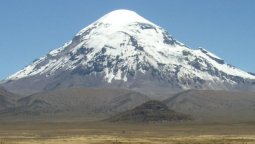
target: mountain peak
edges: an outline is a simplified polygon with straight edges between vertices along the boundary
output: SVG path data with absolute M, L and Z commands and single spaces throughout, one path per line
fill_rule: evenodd
M 130 10 L 122 9 L 118 9 L 120 10 L 115 10 L 105 15 L 96 22 L 100 22 L 114 25 L 120 26 L 121 25 L 125 25 L 136 22 L 146 23 L 150 23 L 151 25 L 151 22 L 147 20 L 135 12 Z
M 139 16 L 135 11 L 124 9 L 117 9 L 119 10 L 114 10 L 105 15 L 105 16 L 109 16 L 108 17 L 110 16 L 115 17 L 121 16 L 119 17 L 124 16 Z
M 167 31 L 130 10 L 115 10 L 105 15 L 101 18 L 77 33 L 72 40 L 63 46 L 50 52 L 50 53 L 34 62 L 7 79 L 8 82 L 4 83 L 8 87 L 24 90 L 25 89 L 32 90 L 36 92 L 67 87 L 111 87 L 134 88 L 138 87 L 147 89 L 153 87 L 156 89 L 174 88 L 173 89 L 226 89 L 241 87 L 248 85 L 255 80 L 255 76 L 229 65 L 222 59 L 210 52 L 204 49 L 194 50 L 181 43 L 171 36 Z
M 106 28 L 112 32 L 116 31 L 120 31 L 127 28 L 128 26 L 136 24 L 147 24 L 152 26 L 157 27 L 157 25 L 144 18 L 135 12 L 130 10 L 122 9 L 118 9 L 120 10 L 115 10 L 108 13 L 103 16 L 88 26 L 79 31 L 76 35 L 77 36 L 81 35 L 85 32 L 96 27 L 98 28 L 99 27 L 103 25 L 104 28 Z

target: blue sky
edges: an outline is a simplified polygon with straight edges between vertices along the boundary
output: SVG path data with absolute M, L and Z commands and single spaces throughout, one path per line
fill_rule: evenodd
M 51 50 L 59 47 L 69 40 L 81 29 L 99 18 L 110 11 L 118 9 L 127 9 L 135 11 L 139 14 L 167 30 L 172 35 L 177 39 L 192 48 L 203 47 L 226 60 L 226 62 L 247 71 L 255 72 L 255 48 L 254 44 L 255 38 L 255 0 L 1 0 L 0 3 L 0 68 L 0 80 L 28 65 L 35 59 L 47 54 Z

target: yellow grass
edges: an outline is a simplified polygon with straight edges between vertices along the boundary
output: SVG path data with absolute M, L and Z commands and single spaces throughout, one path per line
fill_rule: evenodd
M 114 124 L 94 122 L 87 123 L 77 122 L 8 122 L 2 123 L 0 121 L 0 144 L 255 144 L 255 126 L 253 123 L 239 124 Z

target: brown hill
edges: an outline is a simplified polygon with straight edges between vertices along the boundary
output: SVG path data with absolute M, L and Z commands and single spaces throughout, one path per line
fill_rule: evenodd
M 179 113 L 169 109 L 166 105 L 159 101 L 149 101 L 135 108 L 122 113 L 118 114 L 107 119 L 106 120 L 106 121 L 115 122 L 155 122 L 174 121 L 182 121 L 191 120 L 191 116 L 185 114 Z

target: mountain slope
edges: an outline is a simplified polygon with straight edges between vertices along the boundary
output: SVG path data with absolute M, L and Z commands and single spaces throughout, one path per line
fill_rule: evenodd
M 12 107 L 1 112 L 1 114 L 11 117 L 24 118 L 29 118 L 56 119 L 60 118 L 71 119 L 97 119 L 104 118 L 107 116 L 124 111 L 128 109 L 131 109 L 149 100 L 147 96 L 139 93 L 121 89 L 98 89 L 72 88 L 63 89 L 47 92 L 43 92 L 19 99 L 16 107 Z
M 5 88 L 0 87 L 0 111 L 5 109 L 8 108 L 15 106 L 15 102 L 17 101 L 15 101 L 17 97 L 16 95 L 9 92 L 4 89 Z
M 185 114 L 179 113 L 169 109 L 168 108 L 166 105 L 159 101 L 148 101 L 136 107 L 135 108 L 116 115 L 109 118 L 104 121 L 115 122 L 164 122 L 169 121 L 167 122 L 173 121 L 177 122 L 179 121 L 183 121 L 192 120 L 191 116 Z
M 251 121 L 255 120 L 255 114 L 254 116 L 255 106 L 255 93 L 249 92 L 235 92 L 223 91 L 201 90 L 189 90 L 177 94 L 172 97 L 165 100 L 164 102 L 170 109 L 177 110 L 180 112 L 187 113 L 193 116 L 195 120 L 205 122 L 221 122 L 232 121 L 237 122 L 246 121 Z
M 72 87 L 115 87 L 127 88 L 136 90 L 143 89 L 154 91 L 160 91 L 167 90 L 178 91 L 191 88 L 198 89 L 226 89 L 247 88 L 254 87 L 255 76 L 225 63 L 221 58 L 204 49 L 193 50 L 173 38 L 166 30 L 147 20 L 132 11 L 126 10 L 117 10 L 111 12 L 77 33 L 72 40 L 61 47 L 52 51 L 45 56 L 40 58 L 20 71 L 6 79 L 6 83 L 2 85 L 13 92 L 24 94 L 28 94 L 61 88 Z

